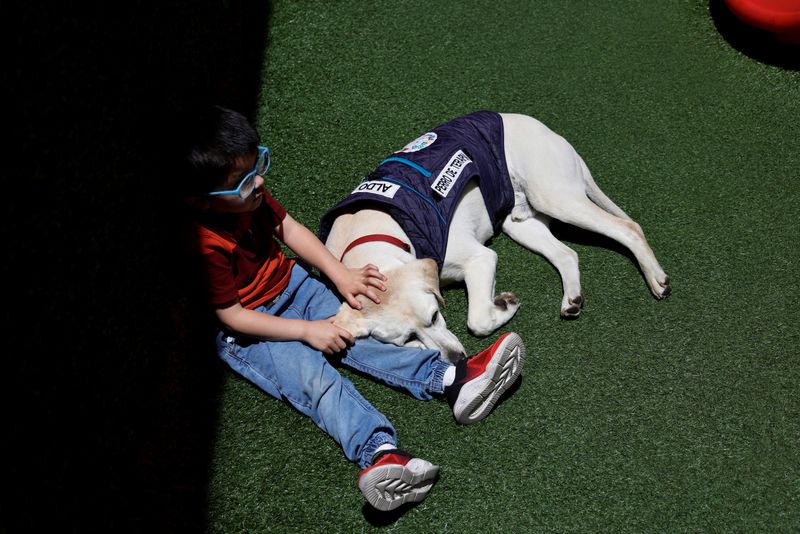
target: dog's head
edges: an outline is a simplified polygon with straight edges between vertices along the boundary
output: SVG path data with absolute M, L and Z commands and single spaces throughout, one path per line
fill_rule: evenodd
M 335 320 L 336 324 L 349 331 L 356 337 L 371 336 L 379 340 L 401 346 L 425 347 L 438 350 L 447 361 L 455 362 L 465 357 L 465 350 L 455 335 L 449 331 L 439 309 L 443 302 L 439 289 L 438 269 L 435 261 L 427 259 L 413 261 L 395 269 L 386 272 L 386 292 L 380 293 L 381 305 L 359 295 L 359 300 L 363 306 L 361 310 L 355 310 L 345 302 L 341 306 Z

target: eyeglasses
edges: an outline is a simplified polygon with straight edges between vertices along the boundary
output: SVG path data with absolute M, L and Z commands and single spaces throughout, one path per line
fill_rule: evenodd
M 270 164 L 270 155 L 268 147 L 264 146 L 258 146 L 258 156 L 253 169 L 244 176 L 236 189 L 223 191 L 217 191 L 209 192 L 208 195 L 216 196 L 229 195 L 236 195 L 245 200 L 255 189 L 256 175 L 264 176 L 268 169 Z

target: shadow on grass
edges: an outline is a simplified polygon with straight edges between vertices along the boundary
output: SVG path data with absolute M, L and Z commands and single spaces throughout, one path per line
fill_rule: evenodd
M 733 48 L 756 61 L 790 70 L 800 70 L 800 45 L 791 45 L 778 41 L 772 33 L 750 26 L 735 16 L 726 5 L 724 0 L 709 0 L 709 10 L 717 31 Z
M 222 374 L 186 274 L 173 212 L 162 194 L 171 177 L 165 170 L 172 145 L 170 119 L 180 109 L 213 101 L 239 110 L 253 118 L 270 9 L 269 3 L 252 0 L 217 1 L 104 4 L 57 3 L 46 7 L 17 5 L 13 20 L 14 66 L 7 71 L 13 109 L 22 119 L 12 135 L 21 149 L 11 157 L 16 186 L 27 193 L 7 205 L 9 248 L 23 270 L 21 301 L 34 309 L 11 323 L 19 341 L 9 374 L 19 390 L 7 428 L 15 453 L 8 455 L 2 477 L 12 492 L 5 504 L 1 531 L 37 531 L 50 524 L 58 531 L 204 531 L 207 526 L 207 489 Z
M 421 503 L 411 503 L 405 504 L 394 510 L 385 512 L 378 510 L 366 502 L 362 507 L 362 514 L 365 520 L 371 525 L 377 527 L 386 527 L 393 524 L 411 510 L 417 507 Z
M 558 240 L 581 245 L 604 248 L 628 257 L 633 263 L 638 265 L 634 256 L 630 250 L 618 242 L 603 235 L 580 228 L 557 220 L 553 220 L 550 227 L 552 233 Z

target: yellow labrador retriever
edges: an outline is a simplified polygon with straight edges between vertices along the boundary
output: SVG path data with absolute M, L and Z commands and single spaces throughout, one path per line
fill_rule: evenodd
M 583 302 L 577 254 L 553 236 L 549 228 L 552 218 L 607 236 L 627 247 L 637 260 L 649 289 L 658 300 L 670 295 L 670 283 L 638 225 L 600 190 L 582 159 L 565 139 L 531 116 L 482 111 L 452 120 L 418 137 L 386 160 L 345 199 L 323 217 L 320 234 L 328 249 L 350 267 L 373 263 L 387 275 L 389 291 L 379 306 L 363 298 L 364 308 L 357 312 L 344 303 L 335 321 L 357 336 L 371 335 L 386 342 L 435 348 L 452 361 L 464 356 L 463 346 L 448 329 L 440 311 L 439 283 L 465 282 L 468 298 L 468 327 L 475 335 L 488 335 L 513 317 L 520 302 L 511 292 L 495 293 L 496 253 L 483 245 L 500 230 L 523 246 L 547 258 L 559 271 L 564 291 L 559 313 L 566 318 L 578 317 Z

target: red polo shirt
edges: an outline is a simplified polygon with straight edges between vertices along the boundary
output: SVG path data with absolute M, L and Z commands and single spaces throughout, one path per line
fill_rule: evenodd
M 294 260 L 286 258 L 276 238 L 275 229 L 286 217 L 286 209 L 264 189 L 264 199 L 257 209 L 231 217 L 204 220 L 198 226 L 199 247 L 203 257 L 208 291 L 211 305 L 216 308 L 226 308 L 239 301 L 244 308 L 253 309 L 272 300 L 287 286 Z

